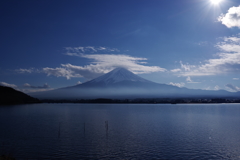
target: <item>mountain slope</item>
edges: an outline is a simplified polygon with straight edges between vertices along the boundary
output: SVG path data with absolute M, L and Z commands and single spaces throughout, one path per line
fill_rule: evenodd
M 90 81 L 85 83 L 84 85 L 90 85 L 99 83 L 104 84 L 106 86 L 118 83 L 123 81 L 140 82 L 147 82 L 147 83 L 151 82 L 134 74 L 126 69 L 122 68 L 117 68 L 104 75 Z
M 234 94 L 223 90 L 221 91 L 213 91 L 197 90 L 184 88 L 180 88 L 175 86 L 163 84 L 155 83 L 140 77 L 127 70 L 123 68 L 116 68 L 110 72 L 97 78 L 79 85 L 72 86 L 45 92 L 31 94 L 34 96 L 43 99 L 43 98 L 48 99 L 84 99 L 107 98 L 121 99 L 126 98 L 161 98 L 166 97 L 164 98 L 189 97 L 219 97 L 234 96 Z
M 26 94 L 9 87 L 1 86 L 0 87 L 0 104 L 17 104 L 34 103 L 39 103 L 40 101 L 38 99 L 31 97 L 30 96 Z

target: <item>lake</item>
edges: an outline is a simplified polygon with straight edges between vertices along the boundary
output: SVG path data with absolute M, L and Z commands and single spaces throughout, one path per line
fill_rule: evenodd
M 169 104 L 31 104 L 27 105 L 0 106 L 0 154 L 10 155 L 18 159 L 184 159 L 182 160 L 191 159 L 240 159 L 240 104 L 179 104 L 175 105 Z

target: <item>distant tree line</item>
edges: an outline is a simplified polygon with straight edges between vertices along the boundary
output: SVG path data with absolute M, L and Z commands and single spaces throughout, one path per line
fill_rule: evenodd
M 184 103 L 182 104 L 189 103 L 240 103 L 240 99 L 222 98 L 175 98 L 177 99 L 171 98 L 150 98 L 126 99 L 113 99 L 100 98 L 96 99 L 60 99 L 56 100 L 50 99 L 46 99 L 42 100 L 42 102 L 47 103 L 111 103 L 134 103 L 159 104 L 179 104 Z

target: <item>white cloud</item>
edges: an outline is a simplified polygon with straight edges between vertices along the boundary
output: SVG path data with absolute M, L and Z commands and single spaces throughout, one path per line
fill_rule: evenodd
M 28 84 L 30 83 L 25 83 L 23 86 L 24 88 L 20 90 L 26 93 L 35 92 L 39 92 L 53 90 L 53 88 L 49 88 L 51 87 L 46 83 L 41 86 L 36 86 Z
M 232 92 L 236 91 L 234 92 L 239 91 L 240 91 L 240 88 L 231 84 L 227 84 L 226 86 L 225 84 L 226 89 L 230 91 L 234 91 Z
M 233 80 L 239 80 L 239 78 L 233 78 Z
M 217 85 L 214 87 L 210 87 L 210 86 L 203 89 L 206 90 L 220 90 L 221 88 Z
M 118 67 L 126 68 L 136 74 L 140 74 L 156 72 L 163 72 L 168 71 L 165 69 L 158 66 L 147 66 L 147 58 L 138 57 L 134 57 L 129 55 L 121 54 L 105 54 L 111 52 L 119 52 L 119 50 L 115 48 L 87 46 L 88 47 L 65 47 L 66 51 L 65 55 L 72 56 L 76 56 L 82 58 L 88 59 L 91 61 L 89 65 L 80 66 L 78 65 L 74 65 L 69 63 L 65 64 L 61 64 L 61 66 L 55 68 L 45 67 L 40 70 L 32 68 L 28 69 L 24 69 L 20 68 L 21 69 L 15 70 L 19 73 L 30 73 L 34 72 L 47 74 L 48 76 L 65 77 L 68 79 L 75 77 L 83 77 L 87 79 L 92 79 L 104 74 Z
M 106 68 L 110 68 L 107 70 L 111 70 L 112 68 L 121 67 L 128 69 L 136 74 L 148 73 L 155 72 L 162 72 L 166 71 L 166 69 L 158 67 L 159 66 L 146 66 L 141 64 L 146 64 L 146 62 L 147 58 L 136 57 L 128 56 L 130 55 L 125 55 L 117 54 L 119 55 L 111 54 L 92 54 L 90 55 L 83 55 L 84 58 L 92 59 L 95 60 L 91 63 L 101 68 L 105 68 L 103 69 L 106 70 Z
M 4 86 L 14 88 L 16 89 L 18 87 L 14 84 L 10 84 L 5 82 L 0 82 L 0 86 Z
M 202 41 L 198 43 L 196 43 L 200 46 L 206 46 L 210 43 L 206 41 Z
M 185 85 L 186 84 L 182 82 L 180 83 L 176 83 L 170 82 L 169 85 L 171 85 L 179 87 L 184 87 Z
M 196 68 L 196 66 L 195 65 L 183 64 L 181 60 L 180 62 L 181 68 L 185 71 L 190 71 L 194 68 Z
M 188 76 L 186 79 L 187 82 L 192 82 L 191 78 Z
M 72 56 L 76 56 L 81 57 L 81 54 L 77 53 L 74 53 L 68 52 L 66 53 L 65 54 L 65 55 Z
M 226 14 L 222 14 L 219 18 L 218 16 L 218 21 L 223 22 L 221 23 L 229 28 L 236 27 L 240 28 L 240 6 L 236 7 L 231 7 Z
M 191 79 L 192 78 L 188 76 L 186 79 L 187 83 L 202 83 L 200 82 L 196 82 Z
M 176 69 L 169 70 L 172 72 L 180 72 L 182 70 L 178 68 Z
M 38 92 L 49 91 L 55 89 L 53 88 L 38 88 L 32 89 L 34 88 L 30 88 L 28 89 L 21 89 L 21 91 L 27 93 Z
M 58 77 L 67 77 L 65 78 L 69 79 L 73 77 L 82 77 L 82 75 L 78 74 L 71 70 L 67 68 L 60 67 L 54 68 L 52 68 L 46 67 L 42 69 L 42 72 L 47 74 L 48 76 L 52 75 Z
M 21 69 L 16 69 L 15 71 L 19 73 L 31 73 L 37 70 L 33 69 L 35 68 L 25 69 L 19 68 Z
M 79 81 L 75 84 L 81 84 L 83 83 Z
M 43 68 L 43 72 L 47 74 L 48 76 L 52 75 L 58 77 L 65 77 L 69 79 L 73 77 L 83 77 L 89 79 L 95 78 L 114 69 L 114 68 L 121 67 L 128 69 L 136 74 L 150 73 L 153 72 L 162 72 L 166 71 L 166 69 L 158 67 L 159 66 L 146 66 L 141 64 L 143 63 L 138 63 L 138 58 L 136 58 L 124 55 L 102 55 L 102 58 L 98 55 L 90 55 L 93 56 L 97 56 L 95 57 L 91 57 L 96 59 L 97 60 L 91 63 L 93 64 L 83 66 L 79 66 L 70 64 L 61 64 L 62 67 L 54 68 L 48 68 L 50 67 Z
M 231 73 L 240 73 L 240 38 L 238 34 L 237 36 L 227 37 L 222 37 L 223 41 L 217 44 L 215 47 L 219 49 L 220 53 L 216 54 L 217 58 L 209 59 L 199 65 L 195 65 L 185 64 L 181 61 L 180 62 L 180 68 L 173 70 L 178 72 L 174 73 L 180 76 L 187 76 L 185 77 L 192 76 L 206 76 L 222 74 Z
M 235 37 L 238 36 L 240 35 L 238 33 L 237 35 L 234 37 L 223 37 L 223 40 L 227 42 L 229 41 L 229 42 L 233 41 L 231 42 L 239 43 L 240 42 L 240 38 L 239 37 Z
M 220 90 L 221 89 L 217 84 L 214 88 L 214 90 Z
M 95 47 L 91 46 L 88 46 L 84 48 L 91 50 L 93 52 L 97 52 L 97 48 L 96 50 Z
M 27 83 L 26 83 L 22 86 L 27 87 L 31 87 L 31 85 Z
M 15 84 L 11 84 L 4 82 L 0 82 L 0 86 L 5 86 L 10 87 L 22 92 L 28 93 L 33 92 L 37 92 L 44 91 L 53 90 L 53 88 L 49 88 L 51 87 L 46 83 L 42 86 L 34 86 L 27 83 L 26 83 L 22 86 L 25 88 L 20 88 L 16 85 Z
M 210 86 L 203 89 L 204 90 L 211 90 L 211 87 Z
M 31 85 L 27 83 L 26 82 L 23 86 L 25 87 L 39 89 L 50 88 L 50 86 L 46 83 L 42 86 L 37 86 Z
M 206 65 L 207 67 L 208 63 L 206 63 L 202 65 L 194 65 L 184 64 L 180 61 L 181 68 L 178 69 L 182 70 L 177 73 L 177 74 L 181 76 L 187 76 L 185 77 L 194 76 L 206 76 L 215 74 L 216 71 L 214 70 L 213 72 L 211 68 L 206 69 Z
M 81 66 L 70 64 L 71 63 L 65 64 L 61 64 L 61 67 L 53 68 L 51 68 L 47 67 L 43 68 L 43 72 L 47 74 L 48 76 L 52 75 L 58 77 L 65 77 L 69 79 L 73 77 L 83 77 L 88 79 L 92 79 L 97 77 L 114 69 L 114 68 L 121 67 L 125 68 L 131 71 L 136 74 L 150 73 L 155 72 L 163 72 L 167 71 L 166 69 L 156 66 L 145 66 L 147 58 L 137 57 L 133 57 L 128 55 L 120 54 L 85 54 L 85 52 L 89 52 L 89 48 L 92 52 L 96 52 L 104 50 L 108 52 L 114 52 L 118 51 L 117 49 L 113 48 L 113 49 L 105 47 L 92 47 L 88 46 L 90 47 L 74 47 L 76 48 L 67 47 L 67 52 L 65 55 L 73 56 L 77 56 L 81 58 L 85 58 L 91 60 L 90 64 L 89 65 Z
M 90 46 L 85 47 L 79 46 L 81 47 L 65 47 L 65 48 L 67 52 L 68 53 L 64 53 L 67 55 L 74 56 L 80 56 L 81 58 L 83 52 L 84 53 L 92 53 L 99 52 L 103 53 L 108 52 L 119 52 L 121 51 L 116 48 L 103 47 L 103 46 L 98 47 Z

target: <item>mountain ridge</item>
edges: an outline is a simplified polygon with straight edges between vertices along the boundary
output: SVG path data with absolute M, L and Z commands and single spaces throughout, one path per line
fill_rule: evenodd
M 167 98 L 176 97 L 227 97 L 236 96 L 236 94 L 230 92 L 224 91 L 211 91 L 191 89 L 186 88 L 182 88 L 175 86 L 164 84 L 156 83 L 145 79 L 135 74 L 124 68 L 115 68 L 115 69 L 101 76 L 87 82 L 80 84 L 72 86 L 62 88 L 50 91 L 34 93 L 30 95 L 41 99 L 45 98 L 50 99 L 54 98 L 55 99 L 85 99 L 108 98 L 118 99 L 131 98 L 154 98 L 163 97 Z
M 97 87 L 95 86 L 101 87 L 99 86 L 106 87 L 118 84 L 124 82 L 128 81 L 131 82 L 143 82 L 150 83 L 154 83 L 156 82 L 152 82 L 141 77 L 136 75 L 124 68 L 116 68 L 111 71 L 103 75 L 91 80 L 81 84 L 76 85 L 71 87 L 84 86 L 92 86 Z

